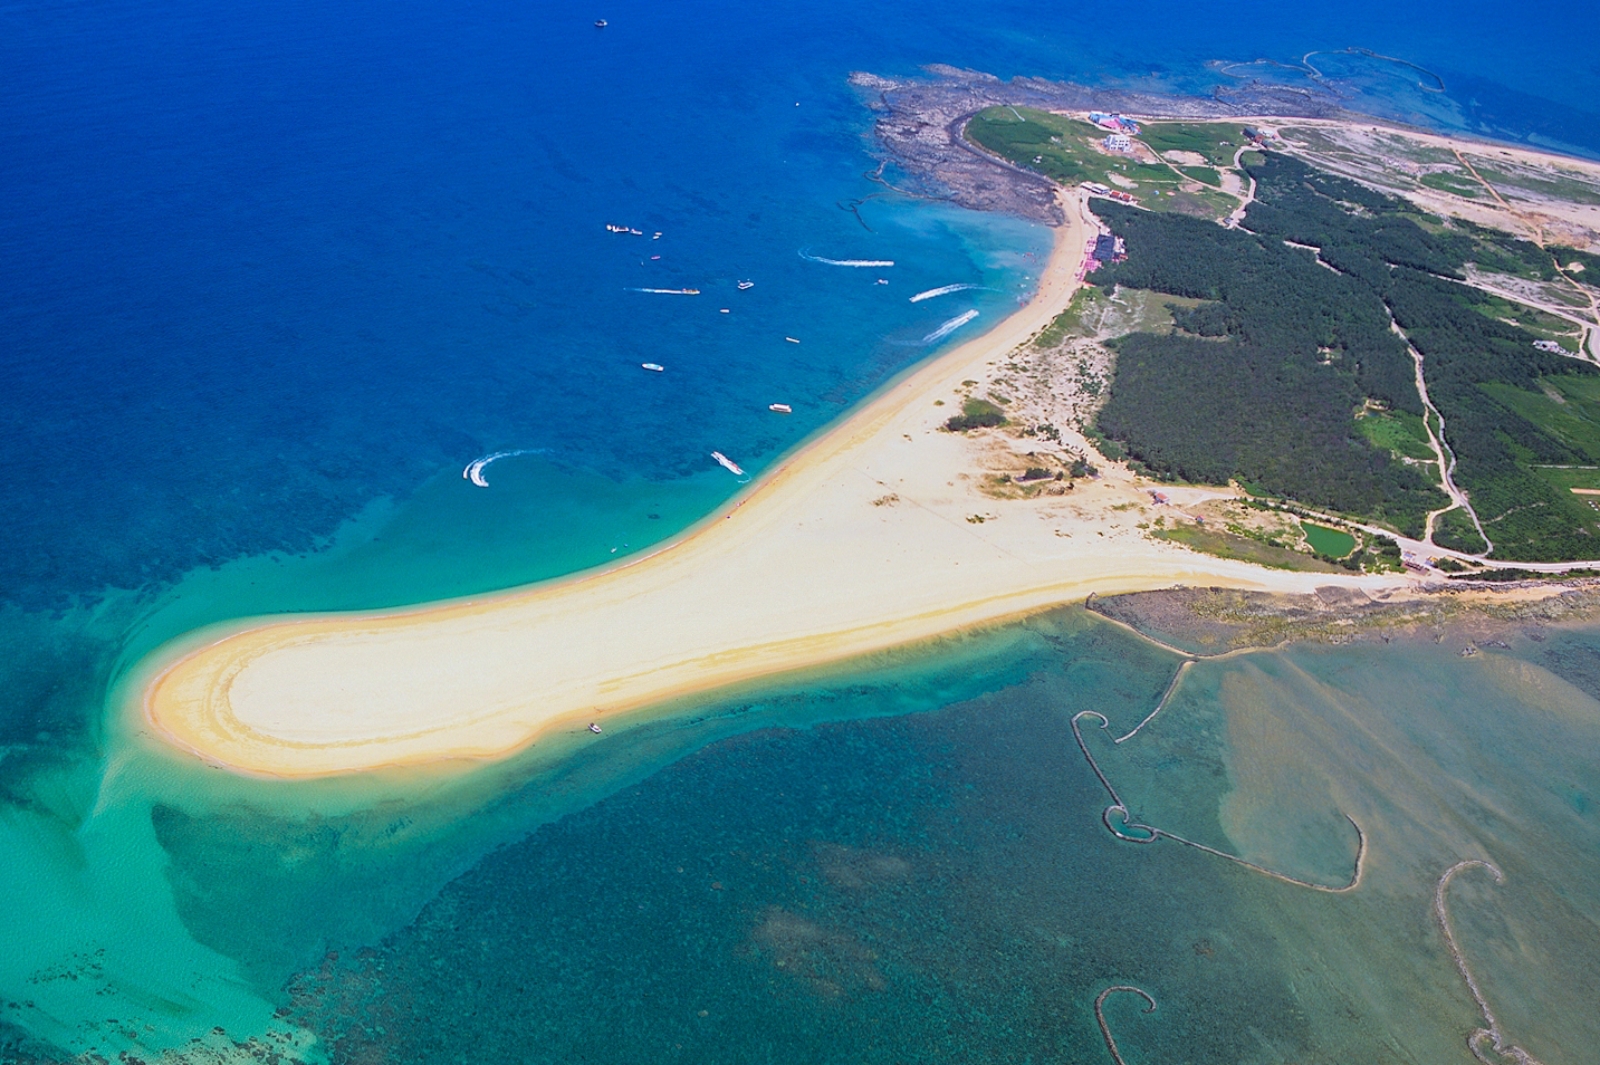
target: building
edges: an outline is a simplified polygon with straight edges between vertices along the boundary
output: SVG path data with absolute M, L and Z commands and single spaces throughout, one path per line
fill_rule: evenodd
M 1112 133 L 1101 142 L 1108 151 L 1120 153 L 1128 153 L 1132 151 L 1132 142 L 1127 135 L 1119 133 Z
M 1545 339 L 1533 341 L 1533 346 L 1540 351 L 1557 354 L 1565 354 L 1564 349 L 1556 341 Z
M 1117 114 L 1111 114 L 1100 112 L 1090 112 L 1088 116 L 1090 122 L 1111 132 L 1122 133 L 1137 136 L 1141 128 L 1138 122 Z
M 1126 260 L 1125 244 L 1122 238 L 1107 234 L 1103 234 L 1096 239 L 1092 257 L 1102 263 L 1120 262 Z

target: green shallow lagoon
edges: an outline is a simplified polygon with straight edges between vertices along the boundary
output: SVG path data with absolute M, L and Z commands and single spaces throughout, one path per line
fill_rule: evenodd
M 1549 1063 L 1595 1061 L 1594 973 L 1600 970 L 1600 832 L 1591 801 L 1600 790 L 1600 631 L 1551 628 L 1467 658 L 1449 635 L 1338 646 L 1307 644 L 1195 663 L 1163 711 L 1125 744 L 1112 743 L 1154 709 L 1182 659 L 1077 608 L 643 714 L 602 734 L 560 737 L 500 766 L 301 785 L 242 780 L 137 747 L 57 801 L 57 821 L 78 810 L 79 826 L 46 848 L 41 807 L 7 815 L 12 845 L 31 823 L 29 883 L 61 882 L 72 890 L 8 910 L 7 1014 L 61 1045 L 24 1061 L 169 1048 L 187 1060 L 726 1062 L 1111 1062 L 1093 1004 L 1112 985 L 1139 987 L 1159 1003 L 1151 1014 L 1131 992 L 1107 998 L 1103 1013 L 1126 1062 L 1464 1061 L 1481 1018 L 1432 910 L 1439 876 L 1464 858 L 1494 862 L 1503 884 L 1478 867 L 1460 873 L 1447 893 L 1456 938 L 1508 1042 Z M 1101 821 L 1109 799 L 1074 741 L 1070 719 L 1084 709 L 1106 715 L 1110 729 L 1083 720 L 1084 742 L 1136 821 L 1315 885 L 1342 886 L 1353 872 L 1356 820 L 1369 845 L 1361 885 L 1346 895 L 1307 890 L 1165 838 L 1147 845 L 1116 840 Z

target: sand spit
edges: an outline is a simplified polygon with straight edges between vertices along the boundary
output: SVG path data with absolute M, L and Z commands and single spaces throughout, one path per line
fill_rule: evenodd
M 1030 338 L 1064 308 L 1073 293 L 1090 225 L 1076 192 L 1061 201 L 1066 217 L 1034 300 L 986 333 L 903 380 L 757 483 L 731 510 L 648 556 L 601 571 L 492 597 L 407 611 L 262 623 L 187 654 L 166 668 L 144 693 L 142 713 L 162 736 L 211 762 L 243 772 L 298 777 L 510 753 L 555 730 L 571 730 L 678 695 L 879 650 L 1105 593 L 1190 584 L 1299 592 L 1335 582 L 1377 588 L 1404 583 L 1393 578 L 1281 572 L 1201 555 L 1143 537 L 1135 526 L 1151 497 L 1132 475 L 1116 470 L 1057 495 L 1001 500 L 983 492 L 972 462 L 973 440 L 939 430 L 962 383 Z

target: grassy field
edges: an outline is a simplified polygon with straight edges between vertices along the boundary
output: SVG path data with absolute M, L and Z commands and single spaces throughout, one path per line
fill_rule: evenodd
M 1245 143 L 1241 126 L 1230 123 L 1197 123 L 1159 122 L 1145 124 L 1140 139 L 1160 155 L 1172 151 L 1194 152 L 1206 158 L 1212 165 L 1230 165 L 1239 146 Z
M 1300 525 L 1307 543 L 1316 553 L 1336 558 L 1343 558 L 1356 548 L 1356 538 L 1344 531 L 1309 522 L 1301 521 Z
M 969 120 L 965 131 L 969 140 L 1017 164 L 1036 171 L 1062 184 L 1074 184 L 1087 180 L 1105 182 L 1108 158 L 1091 145 L 1105 134 L 1089 123 L 1030 109 L 997 107 L 984 110 Z
M 1027 108 L 994 107 L 972 116 L 966 127 L 966 137 L 976 145 L 1067 186 L 1091 181 L 1129 192 L 1150 210 L 1221 219 L 1239 202 L 1220 191 L 1221 174 L 1211 167 L 1192 167 L 1193 174 L 1165 163 L 1148 163 L 1129 156 L 1106 153 L 1099 145 L 1106 133 L 1084 121 Z M 1239 134 L 1232 125 L 1211 127 L 1181 124 L 1157 124 L 1145 127 L 1147 136 L 1138 137 L 1157 152 L 1172 150 L 1195 151 L 1221 166 L 1231 164 L 1233 150 L 1221 141 Z
M 1571 494 L 1572 488 L 1600 491 L 1600 465 L 1583 467 L 1566 467 L 1534 466 L 1534 470 L 1543 480 L 1562 491 Z M 1600 497 L 1595 497 L 1599 503 Z
M 1423 460 L 1435 458 L 1421 417 L 1405 411 L 1367 412 L 1357 420 L 1358 430 L 1374 445 L 1401 456 Z
M 1463 170 L 1426 173 L 1420 177 L 1420 184 L 1426 187 L 1472 199 L 1485 198 L 1487 194 L 1482 185 Z
M 1541 379 L 1547 390 L 1536 393 L 1499 383 L 1489 383 L 1479 386 L 1500 403 L 1596 462 L 1600 462 L 1600 378 L 1559 376 Z
M 1289 549 L 1277 547 L 1222 531 L 1184 525 L 1177 527 L 1152 531 L 1152 535 L 1160 539 L 1178 543 L 1200 552 L 1223 558 L 1245 561 L 1272 568 L 1314 572 L 1343 572 L 1340 568 L 1321 561 L 1310 555 Z

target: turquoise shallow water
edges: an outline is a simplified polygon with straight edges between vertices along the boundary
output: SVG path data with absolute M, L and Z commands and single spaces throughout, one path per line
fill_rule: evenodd
M 1452 890 L 1459 936 L 1510 1035 L 1547 1062 L 1594 1060 L 1582 975 L 1595 969 L 1592 727 L 1600 642 L 1581 630 L 1466 662 L 1431 646 L 1294 651 L 1192 670 L 1180 700 L 1134 744 L 1097 753 L 1140 820 L 1318 883 L 1347 876 L 1351 837 L 1340 810 L 1371 822 L 1371 895 L 1305 894 L 1175 844 L 1117 844 L 1065 723 L 1073 708 L 1142 717 L 1171 676 L 1170 657 L 1071 612 L 665 710 L 474 774 L 445 769 L 287 787 L 232 777 L 163 750 L 114 714 L 152 649 L 209 624 L 271 612 L 371 608 L 479 593 L 599 565 L 690 528 L 739 490 L 707 454 L 721 449 L 757 472 L 934 349 L 922 339 L 967 308 L 993 322 L 1025 292 L 1048 235 L 1035 227 L 881 194 L 850 69 L 908 74 L 927 61 L 1192 93 L 1248 75 L 1308 87 L 1293 66 L 1215 64 L 1360 44 L 1439 71 L 1448 92 L 1424 93 L 1408 69 L 1351 55 L 1318 61 L 1353 106 L 1445 127 L 1600 153 L 1593 10 L 1552 1 L 1516 13 L 1540 32 L 1508 33 L 1500 7 L 1248 9 L 1226 20 L 1176 4 L 1141 11 L 1135 33 L 1086 29 L 1080 12 L 1025 4 L 664 8 L 613 4 L 601 34 L 586 9 L 417 3 L 261 7 L 12 4 L 0 12 L 0 383 L 0 943 L 0 1061 L 172 1053 L 197 1062 L 283 1055 L 311 1060 L 1105 1060 L 1092 1000 L 1109 982 L 1137 983 L 1161 1002 L 1151 1016 L 1125 993 L 1105 1007 L 1129 1060 L 1458 1060 L 1476 1020 L 1426 909 L 1439 870 L 1463 856 L 1493 858 L 1506 884 L 1463 873 Z M 888 278 L 803 257 L 895 259 Z M 472 459 L 513 449 L 478 489 L 460 475 Z M 957 282 L 981 287 L 912 306 L 909 293 Z M 628 289 L 699 286 L 693 300 Z
M 490 773 L 340 782 L 284 790 L 135 757 L 116 774 L 117 815 L 92 818 L 85 844 L 101 867 L 118 855 L 100 851 L 101 835 L 133 842 L 127 856 L 164 854 L 165 901 L 195 946 L 162 941 L 163 960 L 199 973 L 228 959 L 211 993 L 191 976 L 187 1001 L 222 1019 L 232 1041 L 278 1027 L 336 1060 L 1108 1060 L 1092 1006 L 1102 990 L 1136 986 L 1157 999 L 1149 1016 L 1127 994 L 1106 1003 L 1106 1019 L 1130 1061 L 1455 1060 L 1480 1020 L 1432 914 L 1442 872 L 1463 858 L 1495 862 L 1506 880 L 1463 874 L 1450 889 L 1456 938 L 1509 1039 L 1545 1061 L 1590 1061 L 1595 1028 L 1585 1003 L 1599 942 L 1600 828 L 1589 803 L 1599 787 L 1600 708 L 1592 689 L 1600 636 L 1590 629 L 1515 636 L 1509 649 L 1463 659 L 1451 639 L 1266 651 L 1191 667 L 1174 699 L 1133 741 L 1109 741 L 1149 714 L 1180 661 L 1077 609 L 646 715 Z M 1108 798 L 1073 740 L 1070 717 L 1085 709 L 1105 714 L 1111 730 L 1085 729 L 1085 742 L 1135 820 L 1303 882 L 1338 887 L 1350 880 L 1358 850 L 1347 816 L 1367 837 L 1362 882 L 1352 894 L 1317 893 L 1165 838 L 1148 846 L 1116 840 L 1101 822 Z M 101 960 L 72 956 L 108 1017 L 178 1033 L 171 1006 L 134 989 L 144 935 L 113 939 Z M 163 894 L 125 898 L 103 920 L 148 920 Z M 72 1036 L 114 1046 L 115 1026 L 97 1018 Z

